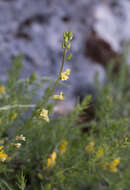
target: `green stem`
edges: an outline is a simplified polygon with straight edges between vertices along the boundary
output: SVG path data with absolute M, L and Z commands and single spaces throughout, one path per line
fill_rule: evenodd
M 56 81 L 55 80 L 54 88 L 53 86 L 51 94 L 53 94 L 54 93 L 60 79 L 61 73 L 63 72 L 63 68 L 64 66 L 65 60 L 67 49 L 65 47 L 62 60 L 62 63 L 59 74 Z
M 18 108 L 33 108 L 37 106 L 33 104 L 31 105 L 32 104 L 27 105 L 17 104 L 15 105 L 7 105 L 3 107 L 0 107 L 0 111 L 9 110 L 9 109 Z
M 67 49 L 68 48 L 65 48 L 63 54 L 62 62 L 60 70 L 57 78 L 55 82 L 53 87 L 50 92 L 50 95 L 44 99 L 44 101 L 39 105 L 43 105 L 48 102 L 49 98 L 53 95 L 57 86 L 60 79 L 61 74 L 63 71 L 65 60 Z

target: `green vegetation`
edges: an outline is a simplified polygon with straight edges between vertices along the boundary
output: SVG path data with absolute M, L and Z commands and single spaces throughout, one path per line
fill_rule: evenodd
M 87 111 L 84 113 L 90 105 L 91 97 L 87 96 L 81 104 L 77 103 L 77 105 L 73 111 L 64 116 L 57 117 L 53 117 L 53 108 L 57 101 L 63 101 L 65 92 L 61 92 L 55 96 L 55 90 L 60 81 L 68 80 L 70 73 L 70 68 L 63 72 L 65 62 L 71 59 L 72 55 L 70 52 L 71 41 L 73 37 L 72 32 L 64 32 L 64 38 L 62 46 L 63 50 L 63 58 L 60 72 L 55 83 L 47 78 L 38 78 L 35 73 L 31 74 L 30 78 L 22 79 L 18 79 L 22 65 L 22 55 L 18 56 L 14 61 L 9 73 L 9 77 L 6 84 L 0 83 L 0 189 L 3 190 L 96 190 L 129 190 L 130 186 L 130 166 L 129 162 L 130 150 L 130 138 L 129 134 L 130 122 L 130 78 L 128 75 L 128 66 L 122 63 L 119 67 L 119 72 L 113 74 L 112 70 L 113 66 L 108 69 L 108 81 L 105 87 L 101 89 L 96 98 L 94 117 L 89 121 L 82 121 L 82 114 L 87 115 Z M 49 86 L 44 93 L 42 98 L 37 103 L 37 105 L 31 103 L 36 95 L 40 87 L 46 83 Z M 87 128 L 86 132 L 82 132 L 82 128 Z

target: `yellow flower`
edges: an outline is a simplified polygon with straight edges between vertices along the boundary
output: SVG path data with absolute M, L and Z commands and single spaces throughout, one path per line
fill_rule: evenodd
M 63 92 L 60 92 L 60 95 L 54 95 L 53 98 L 55 100 L 64 100 L 64 97 Z
M 112 167 L 116 167 L 120 162 L 120 157 L 117 158 L 110 163 L 111 168 Z
M 50 157 L 49 159 L 48 157 L 47 167 L 49 168 L 55 166 L 56 162 L 56 156 L 57 158 L 56 152 L 53 152 Z
M 70 74 L 70 69 L 66 69 L 66 71 L 61 73 L 61 80 L 63 81 L 68 79 Z
M 65 72 L 62 72 L 61 75 L 61 80 L 64 81 L 68 79 L 69 78 L 68 75 L 67 76 Z
M 44 109 L 43 108 L 40 114 L 40 115 L 45 121 L 49 122 L 50 120 L 48 116 L 48 110 Z
M 88 144 L 90 145 L 87 145 L 85 149 L 88 153 L 92 153 L 94 150 L 94 145 L 95 145 L 94 141 L 92 141 Z
M 27 138 L 22 135 L 19 136 L 16 136 L 16 140 L 20 140 L 25 141 L 26 139 Z
M 65 73 L 68 75 L 70 75 L 71 70 L 70 69 L 66 69 Z
M 61 143 L 58 148 L 59 148 L 61 154 L 63 154 L 67 151 L 67 147 L 68 143 L 66 140 L 67 139 L 63 139 Z
M 16 119 L 17 115 L 17 113 L 13 113 L 11 117 L 11 121 L 12 120 Z
M 117 166 L 120 162 L 120 158 L 119 157 L 117 158 L 111 162 L 109 163 L 110 162 L 105 162 L 102 166 L 103 169 L 107 169 L 111 172 L 116 173 L 118 171 Z
M 0 145 L 0 150 L 4 148 L 4 146 L 2 145 Z
M 16 143 L 13 145 L 17 147 L 15 148 L 20 148 L 21 147 L 21 143 Z
M 99 158 L 103 156 L 104 154 L 104 149 L 103 148 L 99 148 L 99 149 L 96 154 L 96 157 Z
M 4 151 L 3 149 L 1 152 L 0 150 L 0 161 L 4 162 L 8 157 L 8 156 Z
M 1 94 L 5 94 L 5 87 L 2 85 L 0 85 L 0 92 Z
M 56 153 L 57 152 L 53 152 L 51 156 L 51 158 L 54 162 L 55 161 L 57 156 Z

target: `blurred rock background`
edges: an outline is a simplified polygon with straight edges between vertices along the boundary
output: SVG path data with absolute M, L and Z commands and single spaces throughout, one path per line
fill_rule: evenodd
M 72 72 L 70 79 L 67 83 L 72 87 L 68 89 L 65 92 L 69 100 L 70 99 L 80 94 L 95 93 L 93 88 L 94 78 L 95 75 L 98 71 L 100 85 L 103 86 L 106 79 L 105 66 L 111 58 L 115 58 L 116 60 L 120 60 L 120 56 L 122 53 L 126 43 L 128 43 L 130 39 L 130 0 L 60 0 L 0 0 L 0 79 L 4 82 L 6 81 L 8 68 L 10 67 L 12 58 L 20 53 L 25 54 L 22 76 L 23 77 L 29 76 L 31 72 L 36 72 L 40 76 L 46 76 L 55 79 L 59 70 L 59 66 L 61 62 L 62 53 L 61 44 L 63 31 L 71 30 L 74 34 L 74 38 L 72 42 L 72 49 L 73 57 L 70 63 L 65 66 L 67 68 L 71 68 Z

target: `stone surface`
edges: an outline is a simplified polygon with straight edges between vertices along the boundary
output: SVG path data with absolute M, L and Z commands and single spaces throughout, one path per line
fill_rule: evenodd
M 7 77 L 7 71 L 11 64 L 12 57 L 22 53 L 25 55 L 24 63 L 24 71 L 21 77 L 28 76 L 31 72 L 36 71 L 39 76 L 48 76 L 54 79 L 56 78 L 62 54 L 61 45 L 63 31 L 72 30 L 74 34 L 74 39 L 72 43 L 72 47 L 73 57 L 70 65 L 64 66 L 72 68 L 72 74 L 68 83 L 72 87 L 65 91 L 69 97 L 73 96 L 73 92 L 78 88 L 80 90 L 80 86 L 85 86 L 81 90 L 85 89 L 85 93 L 91 84 L 93 85 L 95 72 L 99 72 L 99 79 L 101 86 L 103 85 L 106 77 L 105 71 L 102 65 L 107 64 L 107 62 L 111 57 L 118 58 L 121 53 L 126 42 L 130 41 L 130 1 L 128 0 L 123 1 L 111 0 L 68 0 L 52 0 L 1 0 L 0 3 L 0 80 L 5 81 Z

